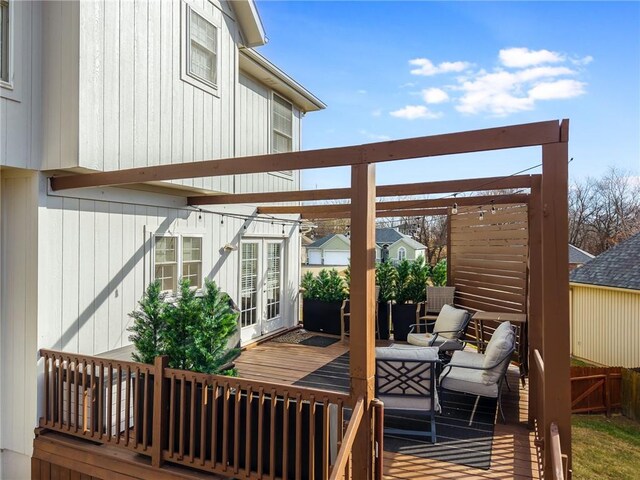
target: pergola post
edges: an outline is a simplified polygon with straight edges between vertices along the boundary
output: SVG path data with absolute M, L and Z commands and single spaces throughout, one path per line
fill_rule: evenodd
M 543 347 L 542 287 L 543 289 L 542 262 L 542 216 L 541 181 L 537 176 L 532 183 L 528 209 L 529 231 L 529 280 L 528 311 L 529 369 L 530 373 L 529 378 L 528 420 L 529 426 L 533 429 L 536 417 L 540 420 L 539 428 L 543 428 L 544 420 L 542 416 L 544 410 L 538 406 L 538 402 L 541 397 L 539 391 L 542 387 L 538 378 L 538 367 L 532 352 L 537 349 L 544 358 Z
M 351 277 L 350 300 L 351 317 L 350 332 L 350 377 L 352 398 L 364 397 L 365 412 L 361 421 L 352 451 L 354 477 L 368 479 L 373 477 L 373 458 L 370 404 L 374 396 L 374 358 L 375 336 L 374 322 L 375 292 L 375 166 L 371 164 L 352 165 L 351 193 Z
M 564 120 L 561 125 L 559 142 L 542 146 L 542 202 L 543 206 L 542 229 L 543 323 L 544 367 L 544 470 L 545 478 L 553 478 L 551 451 L 550 425 L 552 421 L 558 426 L 562 450 L 568 454 L 568 468 L 571 469 L 571 404 L 570 359 L 569 283 L 568 272 L 568 120 Z

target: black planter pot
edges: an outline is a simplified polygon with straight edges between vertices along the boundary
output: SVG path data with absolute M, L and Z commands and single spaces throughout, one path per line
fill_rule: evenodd
M 394 340 L 399 341 L 406 341 L 411 325 L 416 323 L 416 304 L 394 304 L 392 307 L 392 317 Z
M 303 325 L 306 331 L 319 332 L 330 334 L 341 335 L 340 315 L 341 301 L 327 302 L 321 300 L 303 299 Z
M 388 304 L 385 302 L 380 302 L 377 304 L 378 312 L 378 331 L 381 339 L 388 340 L 390 336 L 390 328 L 388 318 Z

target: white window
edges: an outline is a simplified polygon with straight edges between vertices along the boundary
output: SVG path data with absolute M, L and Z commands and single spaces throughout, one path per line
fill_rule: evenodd
M 10 48 L 10 12 L 8 0 L 0 0 L 0 81 L 9 84 L 11 80 L 10 73 L 10 57 L 11 53 Z
M 189 279 L 191 287 L 202 288 L 202 238 L 198 237 L 182 237 L 182 278 Z
M 272 145 L 271 149 L 272 153 L 280 153 L 291 152 L 293 149 L 293 105 L 274 93 L 272 104 Z M 287 175 L 292 175 L 293 171 L 282 171 Z
M 156 236 L 154 244 L 154 266 L 155 280 L 160 281 L 161 291 L 176 291 L 178 284 L 178 279 L 183 278 L 189 279 L 191 287 L 202 288 L 202 238 L 189 236 Z
M 219 25 L 214 21 L 214 17 L 197 8 L 182 1 L 182 28 L 181 43 L 182 47 L 181 64 L 181 79 L 186 82 L 211 94 L 218 96 L 218 81 L 220 32 Z
M 406 259 L 406 250 L 404 247 L 400 247 L 398 250 L 398 260 L 401 261 L 405 259 Z

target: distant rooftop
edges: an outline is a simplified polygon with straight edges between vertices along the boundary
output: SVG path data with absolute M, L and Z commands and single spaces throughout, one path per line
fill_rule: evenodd
M 583 264 L 589 261 L 594 258 L 594 256 L 585 251 L 578 248 L 573 245 L 569 244 L 569 263 L 574 264 Z
M 636 290 L 640 290 L 640 233 L 639 233 L 592 259 L 583 266 L 572 271 L 569 278 L 571 282 Z
M 380 246 L 386 244 L 390 245 L 403 238 L 413 249 L 425 249 L 426 247 L 409 236 L 401 233 L 397 230 L 393 228 L 378 228 L 376 231 L 376 243 Z M 318 239 L 306 246 L 309 248 L 319 248 L 332 238 L 337 236 L 343 239 L 348 243 L 350 243 L 349 238 L 342 234 L 329 234 Z

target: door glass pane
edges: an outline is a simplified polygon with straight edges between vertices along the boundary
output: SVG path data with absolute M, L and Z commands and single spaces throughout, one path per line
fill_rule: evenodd
M 271 319 L 280 315 L 280 302 L 281 280 L 281 244 L 277 243 L 267 243 L 267 263 L 266 282 L 265 286 L 266 292 L 266 301 L 267 319 Z
M 183 237 L 183 252 L 182 256 L 183 260 L 182 265 L 182 278 L 190 280 L 190 287 L 202 288 L 202 238 L 198 237 Z
M 257 316 L 257 289 L 258 267 L 258 243 L 243 243 L 241 247 L 241 281 L 240 298 L 241 320 L 241 326 L 244 327 L 256 324 L 258 319 Z

